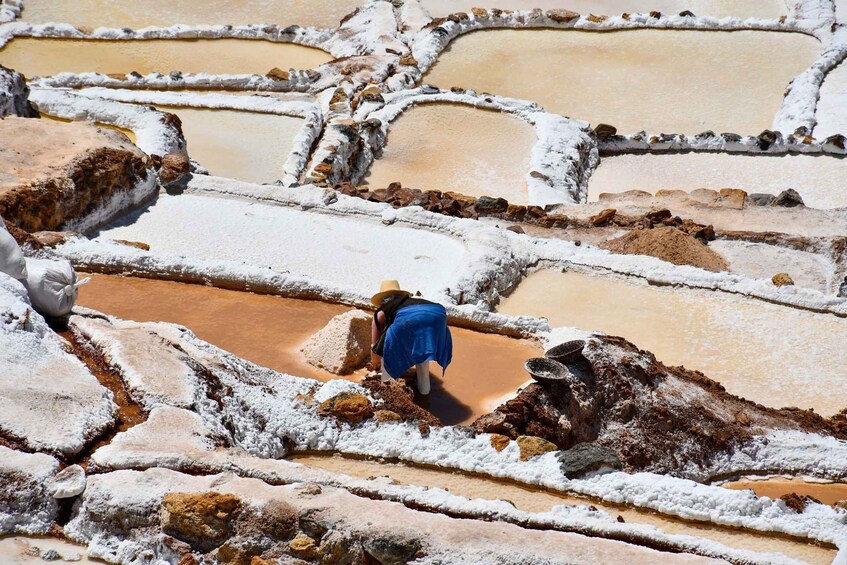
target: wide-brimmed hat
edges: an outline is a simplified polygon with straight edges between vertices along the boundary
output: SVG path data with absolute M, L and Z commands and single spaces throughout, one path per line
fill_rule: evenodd
M 371 300 L 374 305 L 378 307 L 380 306 L 382 300 L 386 297 L 392 295 L 412 296 L 410 292 L 402 290 L 397 280 L 383 280 L 380 285 L 380 291 L 374 295 Z

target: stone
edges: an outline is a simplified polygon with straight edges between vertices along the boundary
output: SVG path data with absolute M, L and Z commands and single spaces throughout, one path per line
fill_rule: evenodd
M 757 146 L 763 151 L 768 149 L 782 137 L 780 133 L 773 131 L 769 130 L 765 130 L 757 136 Z
M 587 20 L 593 23 L 601 23 L 607 20 L 608 18 L 607 16 L 590 14 L 587 18 Z
M 518 234 L 525 234 L 525 231 L 521 226 L 517 225 L 513 225 L 505 228 L 508 231 Z
M 486 9 L 476 7 L 472 7 L 474 8 L 471 8 L 471 12 L 475 18 L 484 18 L 488 17 L 488 13 Z
M 288 551 L 294 555 L 308 560 L 315 559 L 319 557 L 318 545 L 315 539 L 301 532 L 297 534 L 297 536 L 289 542 Z
M 508 436 L 503 435 L 494 433 L 490 437 L 490 444 L 496 451 L 501 452 L 510 444 L 511 440 Z
M 778 287 L 784 286 L 786 285 L 793 286 L 794 282 L 792 278 L 786 273 L 778 273 L 773 276 L 771 280 L 774 285 Z
M 319 414 L 322 416 L 333 416 L 343 421 L 354 424 L 358 423 L 373 416 L 373 407 L 371 401 L 365 396 L 359 393 L 343 392 L 321 403 L 319 407 Z
M 29 118 L 35 118 L 39 116 L 38 112 L 28 100 L 29 94 L 29 88 L 26 83 L 24 76 L 18 72 L 7 68 L 0 65 L 0 117 L 11 115 Z
M 159 173 L 160 182 L 164 185 L 168 185 L 179 180 L 185 174 L 190 173 L 190 162 L 188 156 L 181 153 L 172 152 L 162 156 L 161 166 Z
M 581 477 L 588 473 L 608 468 L 613 469 L 621 469 L 621 463 L 615 451 L 610 448 L 599 445 L 595 443 L 587 442 L 575 445 L 569 449 L 561 452 L 558 456 L 562 471 L 567 478 L 576 478 Z
M 694 13 L 689 10 L 685 10 L 679 13 L 680 18 L 681 17 L 696 17 Z
M 374 414 L 374 418 L 376 422 L 381 423 L 398 422 L 402 422 L 403 418 L 397 413 L 390 410 L 377 410 Z
M 735 418 L 737 422 L 747 427 L 751 422 L 750 417 L 745 413 L 740 411 L 735 414 Z
M 381 90 L 376 86 L 369 86 L 363 90 L 360 94 L 360 100 L 364 102 L 376 102 L 380 103 L 384 101 Z
M 557 446 L 551 442 L 542 438 L 535 436 L 519 436 L 516 440 L 520 449 L 520 461 L 526 461 L 542 454 L 558 450 Z
M 838 292 L 838 297 L 845 298 L 847 298 L 847 277 L 845 277 L 841 284 L 840 284 Z
M 742 140 L 742 136 L 734 133 L 729 132 L 725 132 L 720 134 L 724 141 L 730 143 L 737 143 Z
M 56 561 L 61 559 L 61 555 L 55 550 L 51 549 L 46 551 L 41 555 L 41 559 L 45 561 Z
M 386 565 L 402 565 L 415 560 L 417 554 L 421 549 L 421 542 L 410 534 L 405 535 L 401 532 L 394 531 L 382 536 L 374 538 L 368 537 L 362 543 L 364 550 L 380 563 Z
M 617 129 L 613 126 L 603 123 L 596 125 L 593 131 L 596 136 L 600 139 L 605 139 L 613 137 L 617 134 Z
M 146 251 L 150 251 L 150 245 L 143 242 L 116 239 L 111 241 L 115 243 L 126 246 L 133 247 Z
M 754 193 L 747 195 L 751 203 L 757 206 L 770 206 L 777 199 L 774 195 L 762 193 Z
M 168 493 L 162 501 L 162 532 L 188 543 L 195 549 L 204 552 L 209 552 L 224 543 L 233 533 L 233 522 L 241 510 L 241 500 L 233 495 L 214 492 L 204 493 Z
M 194 555 L 190 553 L 186 553 L 180 557 L 179 561 L 178 561 L 177 565 L 198 565 L 198 560 Z
M 590 217 L 589 222 L 594 226 L 601 226 L 606 224 L 610 222 L 614 217 L 616 213 L 616 209 L 605 209 L 598 214 Z
M 662 15 L 660 11 L 650 11 L 649 14 L 650 17 L 654 19 L 658 19 L 662 17 Z
M 63 560 L 63 561 L 68 562 L 78 562 L 82 560 L 82 555 L 79 553 L 71 553 L 64 555 Z
M 788 207 L 793 207 L 804 206 L 804 202 L 801 196 L 796 190 L 790 188 L 783 191 L 778 195 L 776 197 L 772 203 L 773 206 Z
M 509 205 L 508 201 L 499 197 L 481 196 L 475 201 L 474 208 L 479 214 L 496 214 L 506 212 L 508 209 Z
M 48 485 L 48 489 L 52 497 L 58 499 L 77 497 L 84 491 L 86 486 L 86 477 L 84 469 L 79 465 L 70 465 L 55 475 Z
M 326 326 L 309 338 L 302 348 L 306 360 L 309 364 L 326 370 L 337 375 L 347 375 L 364 366 L 370 357 L 372 319 L 369 313 L 359 310 L 351 310 L 330 319 Z
M 838 150 L 843 151 L 847 145 L 847 139 L 844 135 L 840 134 L 835 134 L 828 137 L 823 141 L 822 145 L 832 147 Z
M 730 188 L 722 188 L 719 192 L 721 200 L 721 204 L 724 206 L 735 209 L 743 209 L 746 201 L 747 195 L 746 191 L 740 189 Z
M 550 9 L 552 10 L 547 10 L 546 15 L 547 17 L 555 22 L 560 23 L 569 23 L 578 19 L 579 19 L 580 15 L 579 13 L 564 9 Z
M 278 81 L 288 81 L 290 78 L 289 72 L 281 69 L 276 66 L 266 73 L 266 77 Z

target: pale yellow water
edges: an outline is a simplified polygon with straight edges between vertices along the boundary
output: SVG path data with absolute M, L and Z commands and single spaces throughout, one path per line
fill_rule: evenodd
M 133 2 L 126 0 L 27 0 L 21 17 L 25 21 L 35 23 L 62 22 L 78 26 L 101 27 L 128 27 L 136 29 L 152 25 L 167 26 L 178 24 L 248 24 L 271 23 L 286 25 L 329 27 L 337 26 L 342 18 L 362 4 L 364 0 L 246 0 L 236 3 L 226 0 L 144 0 Z
M 519 509 L 531 512 L 545 512 L 557 505 L 583 505 L 590 504 L 614 516 L 622 516 L 626 522 L 650 525 L 672 534 L 689 535 L 716 541 L 730 547 L 761 552 L 778 552 L 811 563 L 830 563 L 836 554 L 834 550 L 806 543 L 762 535 L 748 530 L 725 528 L 673 519 L 654 513 L 604 504 L 591 500 L 545 490 L 528 488 L 512 483 L 449 471 L 345 458 L 334 456 L 306 455 L 294 455 L 290 460 L 306 465 L 361 478 L 387 476 L 402 484 L 442 488 L 458 496 L 491 500 L 502 499 L 511 501 Z
M 377 189 L 399 180 L 405 187 L 427 190 L 453 191 L 472 196 L 486 195 L 506 198 L 510 203 L 527 203 L 526 175 L 530 169 L 530 153 L 536 137 L 533 127 L 525 121 L 507 114 L 452 104 L 426 104 L 405 110 L 390 126 L 383 156 L 374 162 L 367 183 Z
M 422 4 L 428 9 L 433 16 L 444 16 L 458 12 L 469 12 L 474 7 L 526 10 L 534 8 L 548 9 L 563 8 L 583 14 L 590 14 L 614 16 L 624 13 L 646 13 L 656 10 L 671 16 L 685 10 L 691 10 L 696 16 L 774 18 L 787 12 L 785 3 L 779 0 L 603 0 L 422 0 Z
M 689 191 L 699 188 L 739 188 L 751 193 L 777 194 L 788 188 L 797 189 L 807 206 L 819 208 L 847 207 L 847 192 L 844 181 L 847 176 L 847 159 L 830 156 L 790 155 L 773 156 L 761 155 L 740 155 L 721 153 L 686 153 L 655 155 L 622 155 L 602 158 L 599 166 L 593 173 L 589 182 L 588 201 L 596 201 L 601 193 L 618 193 L 636 189 L 653 193 L 662 189 L 677 189 Z
M 0 64 L 17 70 L 28 76 L 50 76 L 63 72 L 91 72 L 124 74 L 134 71 L 144 75 L 154 72 L 166 74 L 176 70 L 186 73 L 237 74 L 264 74 L 274 67 L 308 69 L 316 67 L 332 59 L 330 54 L 318 49 L 292 44 L 255 40 L 231 39 L 110 41 L 33 38 L 15 38 L 0 50 Z
M 544 270 L 529 275 L 499 307 L 500 312 L 512 315 L 522 314 L 547 317 L 553 326 L 574 326 L 624 337 L 640 347 L 653 352 L 660 361 L 702 371 L 709 377 L 722 383 L 729 392 L 771 407 L 794 406 L 813 409 L 826 417 L 847 406 L 847 395 L 841 393 L 847 374 L 847 324 L 844 319 L 829 315 L 811 313 L 717 292 L 666 287 L 659 288 L 613 278 Z
M 771 126 L 789 81 L 811 64 L 821 47 L 817 39 L 800 34 L 749 31 L 725 32 L 658 30 L 639 30 L 603 33 L 568 30 L 491 30 L 471 33 L 457 38 L 422 80 L 444 88 L 459 86 L 537 102 L 548 110 L 595 123 L 603 122 L 616 126 L 622 134 L 646 130 L 652 133 L 696 133 L 708 129 L 756 135 Z
M 70 561 L 66 558 L 78 555 L 81 559 L 75 563 L 105 563 L 105 561 L 88 557 L 86 546 L 76 544 L 58 538 L 27 536 L 0 537 L 0 563 L 7 565 L 43 564 L 47 562 L 36 555 L 28 555 L 26 551 L 36 547 L 39 551 L 39 555 L 49 550 L 56 550 L 62 558 L 58 563 L 64 563 Z
M 220 110 L 158 105 L 157 108 L 176 114 L 180 117 L 189 155 L 209 170 L 209 174 L 258 183 L 273 182 L 283 177 L 283 167 L 293 147 L 293 143 L 305 120 L 296 117 L 231 110 Z
M 139 321 L 164 321 L 182 324 L 193 330 L 199 337 L 246 359 L 284 373 L 326 380 L 338 377 L 308 364 L 299 350 L 305 341 L 324 326 L 333 316 L 349 311 L 350 307 L 314 301 L 290 299 L 174 282 L 116 276 L 92 275 L 92 282 L 82 287 L 78 303 L 118 317 Z M 540 348 L 528 341 L 452 327 L 453 359 L 445 379 L 436 364 L 431 364 L 433 387 L 430 402 L 430 410 L 448 424 L 469 423 L 492 409 L 491 400 L 512 392 L 529 378 L 523 367 L 524 360 L 541 354 Z M 360 371 L 348 378 L 358 382 L 364 373 Z
M 127 136 L 133 144 L 137 144 L 137 137 L 133 131 L 111 124 L 108 124 L 100 122 L 95 122 L 95 125 L 120 132 Z M 74 120 L 65 119 L 47 114 L 42 112 L 40 115 L 42 119 L 46 119 L 56 121 L 68 123 Z
M 810 496 L 825 504 L 831 505 L 843 500 L 847 500 L 847 483 L 820 483 L 806 482 L 799 479 L 772 478 L 763 480 L 742 480 L 726 483 L 722 485 L 727 488 L 739 490 L 746 489 L 751 489 L 759 496 L 765 496 L 775 499 L 787 494 L 795 493 L 802 496 Z

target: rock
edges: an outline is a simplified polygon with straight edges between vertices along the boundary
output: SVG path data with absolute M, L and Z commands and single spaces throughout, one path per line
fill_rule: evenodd
M 37 118 L 40 114 L 28 100 L 29 90 L 24 77 L 19 73 L 13 70 L 0 65 L 0 117 L 12 115 L 29 118 Z
M 720 134 L 724 141 L 730 143 L 737 143 L 741 141 L 742 137 L 737 134 L 729 132 L 725 132 Z
M 70 554 L 66 554 L 63 558 L 63 561 L 68 562 L 78 562 L 82 560 L 82 555 L 79 553 L 68 553 Z
M 486 196 L 481 196 L 476 201 L 473 208 L 480 214 L 497 214 L 506 212 L 509 207 L 508 201 L 503 198 L 497 198 Z
M 771 280 L 775 286 L 780 287 L 786 285 L 794 285 L 793 279 L 786 273 L 778 273 L 773 276 Z
M 696 17 L 694 13 L 689 10 L 685 10 L 679 13 L 680 18 L 681 17 Z
M 825 147 L 831 147 L 841 151 L 845 150 L 845 147 L 847 147 L 847 139 L 844 135 L 840 134 L 835 134 L 828 137 L 823 141 L 822 145 Z
M 521 226 L 517 225 L 513 225 L 505 228 L 508 231 L 518 234 L 525 234 L 525 231 Z
M 189 544 L 195 549 L 204 552 L 209 552 L 224 543 L 233 533 L 233 521 L 241 510 L 241 500 L 233 495 L 214 492 L 204 493 L 168 493 L 162 501 L 162 531 Z
M 762 193 L 753 193 L 748 195 L 749 200 L 756 206 L 767 206 L 772 205 L 776 198 L 774 195 Z
M 645 218 L 649 220 L 653 223 L 659 223 L 663 221 L 672 217 L 672 212 L 668 209 L 660 209 L 658 210 L 653 210 L 645 214 Z
M 290 78 L 289 72 L 281 69 L 276 66 L 266 73 L 266 77 L 278 81 L 288 81 Z
M 519 436 L 516 440 L 520 449 L 520 460 L 525 461 L 548 452 L 556 451 L 559 448 L 551 442 L 542 438 L 535 436 Z
M 162 157 L 161 166 L 159 173 L 159 177 L 162 184 L 166 186 L 179 180 L 185 174 L 190 173 L 190 161 L 187 155 L 180 153 L 173 152 L 167 154 Z
M 743 209 L 747 198 L 747 194 L 744 190 L 732 188 L 724 188 L 719 191 L 721 200 L 721 204 L 727 207 L 735 209 Z
M 799 495 L 795 493 L 789 493 L 780 497 L 780 500 L 784 502 L 787 507 L 798 513 L 803 513 L 807 505 L 814 503 L 821 504 L 820 501 L 810 496 L 804 495 Z
M 845 277 L 841 284 L 840 284 L 838 292 L 838 297 L 845 298 L 847 298 L 847 277 Z
M 617 134 L 617 129 L 613 126 L 603 123 L 596 125 L 593 131 L 596 136 L 600 139 L 605 139 L 613 137 Z
M 176 565 L 198 565 L 198 560 L 194 555 L 190 553 L 186 553 L 180 557 L 180 559 Z
M 606 224 L 610 222 L 614 217 L 616 213 L 616 209 L 605 209 L 598 214 L 590 217 L 589 222 L 594 226 L 601 226 Z
M 547 17 L 555 22 L 560 23 L 568 23 L 579 19 L 580 14 L 569 10 L 563 9 L 550 9 L 552 10 L 547 10 L 546 15 Z
M 374 420 L 380 423 L 395 422 L 402 422 L 403 418 L 398 414 L 390 410 L 377 410 L 374 414 Z
M 55 475 L 48 485 L 48 489 L 51 495 L 56 499 L 71 498 L 79 495 L 85 490 L 86 482 L 86 477 L 84 469 L 79 465 L 70 465 Z
M 373 407 L 370 400 L 365 396 L 359 393 L 343 392 L 321 403 L 318 411 L 321 416 L 333 416 L 341 420 L 354 424 L 358 423 L 373 416 Z
M 301 532 L 297 534 L 297 536 L 289 542 L 288 551 L 294 555 L 308 560 L 317 559 L 319 556 L 318 545 L 315 539 Z
M 609 448 L 593 443 L 580 443 L 565 451 L 560 452 L 558 457 L 561 465 L 562 472 L 569 478 L 576 478 L 581 477 L 588 473 L 606 468 L 615 469 L 621 469 L 621 463 L 615 451 Z
M 40 556 L 41 552 L 40 548 L 36 546 L 29 546 L 24 552 L 25 555 L 29 556 L 36 557 Z
M 374 538 L 366 538 L 363 542 L 363 549 L 380 563 L 386 565 L 403 565 L 415 560 L 415 556 L 421 549 L 421 544 L 419 540 L 415 538 L 410 534 L 405 536 L 400 532 L 391 532 L 386 535 Z
M 385 102 L 381 90 L 376 86 L 369 86 L 361 91 L 360 96 L 360 100 L 363 102 L 374 102 L 378 103 Z M 380 121 L 378 125 L 382 125 Z
M 371 315 L 361 310 L 350 310 L 331 319 L 326 326 L 310 337 L 303 347 L 302 351 L 308 363 L 338 375 L 346 375 L 364 366 L 369 358 L 371 342 L 371 328 L 372 322 Z
M 491 445 L 496 451 L 501 452 L 510 444 L 511 440 L 508 436 L 503 435 L 494 433 L 495 434 L 491 434 L 490 441 Z
M 31 235 L 40 246 L 54 248 L 64 243 L 73 232 L 43 231 L 32 233 Z
M 61 555 L 55 550 L 51 549 L 46 551 L 41 555 L 41 559 L 45 561 L 56 561 L 61 559 Z
M 146 251 L 150 251 L 150 245 L 143 242 L 116 239 L 111 241 L 115 243 L 126 246 L 133 247 Z
M 792 207 L 804 206 L 803 200 L 799 193 L 795 190 L 790 188 L 783 191 L 778 195 L 776 197 L 772 203 L 773 206 Z
M 737 422 L 745 426 L 748 426 L 751 422 L 751 421 L 748 415 L 741 411 L 740 411 L 735 414 L 735 418 Z
M 759 148 L 764 151 L 768 149 L 782 137 L 781 133 L 768 130 L 764 130 L 757 138 L 757 144 Z
M 660 11 L 650 11 L 649 14 L 650 17 L 654 19 L 658 19 L 662 17 L 662 15 Z

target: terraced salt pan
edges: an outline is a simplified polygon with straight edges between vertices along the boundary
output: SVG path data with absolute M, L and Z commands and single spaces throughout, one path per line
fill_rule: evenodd
M 188 327 L 199 337 L 241 357 L 279 372 L 326 381 L 339 377 L 308 364 L 299 350 L 305 341 L 329 322 L 332 317 L 350 310 L 348 306 L 241 292 L 176 282 L 92 274 L 92 282 L 81 288 L 78 304 L 124 319 L 142 322 L 172 322 Z M 526 359 L 540 354 L 540 349 L 529 341 L 453 328 L 454 361 L 450 366 L 447 378 L 442 378 L 437 365 L 433 364 L 433 387 L 430 410 L 448 424 L 468 423 L 491 410 L 494 400 L 514 392 L 528 378 L 522 366 Z M 360 371 L 347 378 L 359 383 L 365 372 Z
M 570 272 L 562 273 L 547 270 L 537 272 L 527 277 L 501 305 L 499 311 L 510 315 L 523 314 L 547 317 L 553 326 L 568 325 L 623 336 L 642 348 L 653 352 L 660 361 L 701 371 L 726 387 L 728 392 L 771 407 L 794 406 L 813 409 L 828 417 L 847 406 L 847 398 L 832 391 L 839 390 L 847 374 L 847 350 L 840 345 L 847 342 L 847 324 L 836 316 L 810 313 L 710 291 L 657 288 L 622 280 Z
M 45 561 L 39 556 L 50 550 L 56 551 L 63 559 L 58 562 L 95 563 L 106 563 L 104 561 L 87 557 L 86 546 L 68 542 L 62 539 L 45 537 L 13 536 L 0 538 L 0 562 L 9 565 L 18 565 L 39 564 L 43 565 Z M 41 551 L 36 555 L 27 554 L 35 548 Z
M 530 171 L 530 153 L 536 137 L 534 130 L 528 123 L 507 114 L 452 104 L 425 104 L 408 109 L 390 125 L 383 156 L 373 163 L 367 183 L 374 188 L 385 188 L 392 182 L 400 182 L 407 187 L 428 190 L 453 191 L 472 196 L 488 195 L 506 198 L 510 203 L 527 204 L 526 174 Z
M 127 136 L 133 144 L 137 144 L 137 137 L 133 131 L 111 124 L 108 124 L 99 122 L 95 122 L 98 126 L 120 132 Z M 67 123 L 69 123 L 73 121 L 43 113 L 39 114 L 41 118 L 51 120 Z
M 665 189 L 694 190 L 700 188 L 739 188 L 751 193 L 777 194 L 788 188 L 797 189 L 807 206 L 824 209 L 847 207 L 847 186 L 843 183 L 847 173 L 847 159 L 831 156 L 791 155 L 744 155 L 720 153 L 686 153 L 682 154 L 667 154 L 623 155 L 604 157 L 589 181 L 588 201 L 596 201 L 601 193 L 619 193 L 631 190 L 642 190 L 652 193 Z
M 396 278 L 407 288 L 431 295 L 443 289 L 460 265 L 466 249 L 459 240 L 431 232 L 397 226 L 385 226 L 378 222 L 366 219 L 356 220 L 334 216 L 303 212 L 284 207 L 243 200 L 184 194 L 179 196 L 161 195 L 157 202 L 101 230 L 98 239 L 120 239 L 145 242 L 151 245 L 151 253 L 185 257 L 187 261 L 228 262 L 268 268 L 278 272 L 288 271 L 328 283 L 356 289 L 367 295 L 372 294 L 384 278 Z
M 472 7 L 494 8 L 516 10 L 528 10 L 534 8 L 548 9 L 565 8 L 583 14 L 592 14 L 613 16 L 623 13 L 647 13 L 654 10 L 667 14 L 675 14 L 688 9 L 698 16 L 711 16 L 718 17 L 731 16 L 740 17 L 775 18 L 787 12 L 785 4 L 779 0 L 692 0 L 688 2 L 681 2 L 677 0 L 536 0 L 529 2 L 525 0 L 421 0 L 422 5 L 435 17 L 442 17 L 459 12 L 470 12 Z
M 660 30 L 640 30 L 602 33 L 567 30 L 492 30 L 469 33 L 456 39 L 422 81 L 444 88 L 458 86 L 538 102 L 547 110 L 596 124 L 602 122 L 615 125 L 622 134 L 643 131 L 673 133 L 697 133 L 707 129 L 754 135 L 771 126 L 789 81 L 809 66 L 820 50 L 820 44 L 812 37 L 799 34 L 750 31 L 726 32 Z
M 288 43 L 277 43 L 260 40 L 222 39 L 174 40 L 125 40 L 121 41 L 79 40 L 19 37 L 9 42 L 0 51 L 0 64 L 24 73 L 27 77 L 55 75 L 62 72 L 82 73 L 91 72 L 125 74 L 134 71 L 144 75 L 154 72 L 166 74 L 176 70 L 185 73 L 240 74 L 264 74 L 274 67 L 282 68 L 311 69 L 329 61 L 333 58 L 330 54 L 314 48 Z
M 160 105 L 156 108 L 178 115 L 181 119 L 189 156 L 197 161 L 213 175 L 258 183 L 274 182 L 284 176 L 283 167 L 293 147 L 295 138 L 303 126 L 305 120 L 296 117 L 243 111 L 193 108 Z
M 739 529 L 725 528 L 666 518 L 654 513 L 634 510 L 627 507 L 608 505 L 591 500 L 540 489 L 534 489 L 498 480 L 429 468 L 422 468 L 406 465 L 321 455 L 293 455 L 289 460 L 305 465 L 361 478 L 386 476 L 401 484 L 442 488 L 455 495 L 471 499 L 508 500 L 521 510 L 532 512 L 546 512 L 558 505 L 591 505 L 614 516 L 622 516 L 626 523 L 650 525 L 672 534 L 688 535 L 712 540 L 730 547 L 766 553 L 776 552 L 810 563 L 829 564 L 834 557 L 834 551 L 816 545 L 761 535 Z
M 772 478 L 758 479 L 752 478 L 729 482 L 722 485 L 727 488 L 739 490 L 748 489 L 752 490 L 759 496 L 765 496 L 776 499 L 784 495 L 793 493 L 803 496 L 810 496 L 825 504 L 832 505 L 840 501 L 847 500 L 847 483 L 835 483 L 809 482 L 792 478 Z
M 142 5 L 111 0 L 26 0 L 22 16 L 23 21 L 34 23 L 62 22 L 77 26 L 129 28 L 136 29 L 149 26 L 169 26 L 179 24 L 254 24 L 267 23 L 322 27 L 336 27 L 343 17 L 365 2 L 361 0 L 249 0 L 238 3 L 237 7 L 227 0 L 181 0 L 177 2 L 166 0 L 146 0 Z
M 828 73 L 821 86 L 815 117 L 817 121 L 817 125 L 812 132 L 817 139 L 824 139 L 830 135 L 839 134 L 847 135 L 847 91 L 847 63 L 843 62 Z M 838 6 L 846 3 L 839 1 Z

